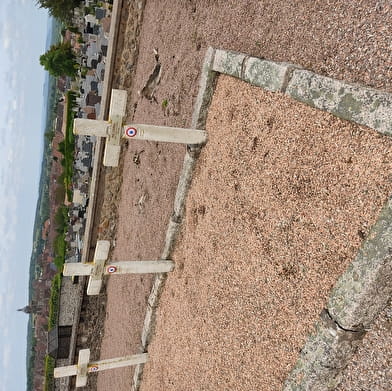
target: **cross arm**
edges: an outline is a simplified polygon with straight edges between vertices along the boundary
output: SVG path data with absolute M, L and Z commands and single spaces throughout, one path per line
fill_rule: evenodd
M 92 263 L 66 263 L 64 264 L 63 275 L 66 276 L 84 276 L 91 275 L 94 268 L 94 264 Z
M 104 275 L 121 274 L 126 274 L 130 273 L 134 274 L 153 273 L 163 273 L 172 271 L 174 268 L 174 262 L 170 260 L 154 260 L 150 261 L 144 260 L 146 261 L 124 261 L 110 262 L 105 266 Z
M 140 364 L 147 362 L 148 358 L 148 353 L 139 354 L 122 357 L 110 359 L 103 360 L 95 362 L 91 362 L 88 366 L 88 373 L 118 368 L 135 365 Z

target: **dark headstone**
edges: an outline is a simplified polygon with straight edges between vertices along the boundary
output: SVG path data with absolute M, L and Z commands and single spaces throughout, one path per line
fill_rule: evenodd
M 95 11 L 95 17 L 99 20 L 105 17 L 106 15 L 106 10 L 102 8 L 96 8 Z

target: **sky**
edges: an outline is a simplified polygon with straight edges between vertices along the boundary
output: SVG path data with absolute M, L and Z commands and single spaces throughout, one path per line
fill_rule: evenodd
M 35 0 L 0 0 L 0 119 L 0 239 L 0 391 L 17 391 L 26 389 L 26 341 L 28 316 L 15 310 L 28 304 L 28 277 L 33 238 L 33 229 L 43 149 L 44 120 L 43 116 L 45 71 L 39 64 L 39 56 L 44 53 L 49 20 L 46 11 L 37 8 Z

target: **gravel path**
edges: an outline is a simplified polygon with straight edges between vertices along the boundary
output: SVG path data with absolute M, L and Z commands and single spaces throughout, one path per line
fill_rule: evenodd
M 117 55 L 121 65 L 115 76 L 119 86 L 129 90 L 128 115 L 134 121 L 177 126 L 189 126 L 203 57 L 208 46 L 230 49 L 278 61 L 289 61 L 328 76 L 392 91 L 391 42 L 392 29 L 390 1 L 251 1 L 243 2 L 222 0 L 208 1 L 151 0 L 146 2 L 143 21 L 140 31 L 139 59 L 128 55 L 136 43 L 131 36 L 136 30 L 134 23 L 124 30 L 124 47 Z M 184 152 L 184 147 L 151 143 L 137 144 L 131 143 L 125 155 L 123 181 L 119 211 L 118 235 L 114 255 L 116 259 L 154 257 L 160 253 L 168 219 L 172 209 L 174 194 Z M 212 389 L 225 389 L 223 378 L 231 384 L 241 380 L 247 390 L 260 375 L 260 369 L 248 368 L 253 355 L 239 356 L 243 363 L 232 366 L 230 357 L 246 350 L 246 343 L 256 338 L 256 353 L 264 356 L 269 343 L 276 343 L 277 339 L 263 334 L 257 317 L 269 312 L 259 306 L 247 321 L 244 314 L 238 325 L 243 331 L 226 355 L 222 349 L 211 361 L 194 361 L 211 350 L 192 342 L 200 335 L 197 330 L 178 327 L 176 338 L 166 352 L 158 351 L 156 345 L 152 349 L 154 355 L 146 376 L 144 390 L 171 389 L 181 390 L 202 389 L 201 383 L 185 383 L 189 379 L 201 381 L 205 378 L 223 382 Z M 146 297 L 151 281 L 148 277 L 109 280 L 107 314 L 101 358 L 137 352 Z M 229 294 L 236 313 L 230 313 L 229 307 L 220 305 L 227 299 L 222 293 L 197 315 L 196 293 L 205 299 L 215 283 L 221 289 L 224 281 L 206 281 L 212 286 L 195 284 L 205 273 L 201 261 L 189 263 L 198 269 L 189 274 L 188 283 L 194 284 L 195 294 L 182 300 L 181 292 L 186 292 L 185 277 L 172 288 L 165 291 L 165 304 L 174 306 L 190 302 L 196 326 L 210 325 L 216 313 L 221 314 L 226 320 L 222 327 L 230 327 L 245 303 L 258 304 L 262 293 L 256 286 L 257 267 L 247 263 L 243 265 L 236 289 L 245 295 Z M 350 224 L 357 225 L 356 232 L 344 233 L 341 253 L 344 260 L 335 264 L 325 254 L 325 260 L 331 268 L 324 290 L 320 288 L 309 312 L 306 306 L 301 309 L 302 326 L 296 323 L 298 340 L 294 338 L 283 361 L 277 351 L 271 350 L 267 359 L 276 365 L 272 384 L 279 384 L 292 363 L 311 324 L 337 274 L 343 271 L 348 259 L 355 251 L 372 220 L 360 217 L 361 210 L 350 210 L 357 220 L 350 216 Z M 272 252 L 277 251 L 286 260 L 279 270 L 290 286 L 305 275 L 310 257 L 304 255 L 304 269 L 298 268 L 296 262 L 289 264 L 282 248 L 268 244 L 262 232 L 252 231 L 249 237 L 244 230 L 238 243 L 228 237 L 224 251 L 233 251 L 232 256 L 224 252 L 226 259 L 237 259 L 242 253 L 238 245 L 245 241 L 248 258 L 256 262 L 259 257 L 249 253 L 252 244 Z M 98 390 L 130 390 L 132 369 L 100 374 L 98 378 Z M 228 235 L 238 233 L 236 229 L 228 232 L 233 213 L 241 227 L 252 230 L 251 219 L 262 220 L 256 211 L 235 209 L 240 207 L 238 203 L 227 218 L 210 222 Z M 157 104 L 138 96 L 155 64 L 153 48 L 158 49 L 163 72 L 161 82 L 155 93 Z M 243 179 L 238 173 L 238 181 L 246 180 L 235 190 L 237 198 L 258 207 L 257 194 L 251 181 L 257 180 L 260 167 L 256 166 L 253 171 L 245 172 Z M 212 155 L 225 168 L 236 158 L 240 169 L 252 163 L 255 156 L 264 160 L 263 154 L 247 154 L 254 144 L 252 138 L 241 156 L 235 148 L 230 155 L 213 150 Z M 166 376 L 170 368 L 162 368 L 162 372 L 154 372 L 154 367 L 168 359 L 167 352 L 179 362 L 188 365 L 185 360 L 191 351 L 194 356 L 189 377 L 186 368 L 174 365 L 175 375 Z M 371 195 L 362 194 L 358 199 L 372 208 L 373 217 L 391 189 L 384 188 Z M 317 215 L 310 226 L 289 218 L 279 229 L 298 228 L 298 233 L 286 236 L 286 241 L 299 240 L 296 235 L 318 223 Z M 204 202 L 190 207 L 188 219 L 193 219 L 199 224 L 212 214 Z M 243 113 L 252 114 L 246 99 L 253 99 L 249 94 L 238 103 L 244 110 L 230 109 L 228 127 L 233 129 L 233 124 Z M 160 322 L 169 327 L 183 312 L 162 306 Z M 323 114 L 320 127 L 332 129 L 343 127 L 346 134 L 352 127 Z M 222 348 L 230 345 L 222 330 L 215 329 L 208 337 L 211 344 L 220 342 Z M 316 183 L 307 183 L 307 176 L 296 178 L 298 190 L 305 193 L 316 188 Z M 222 206 L 226 212 L 225 202 L 218 199 L 226 193 L 218 192 L 211 195 L 215 207 Z M 347 162 L 340 162 L 337 172 L 350 163 L 351 144 L 343 143 L 347 156 Z M 294 118 L 304 118 L 297 104 L 291 111 Z M 177 253 L 178 268 L 175 273 L 181 273 L 181 251 L 186 251 L 181 246 Z M 277 331 L 294 327 L 287 318 L 287 324 L 279 324 Z M 216 148 L 227 146 L 226 133 L 218 142 Z M 324 267 L 319 266 L 312 277 L 324 276 Z M 383 154 L 373 154 L 367 160 L 379 162 Z M 332 222 L 322 232 L 328 236 L 335 227 Z M 296 173 L 294 169 L 281 178 L 282 183 Z M 271 168 L 271 172 L 281 167 L 278 158 Z M 258 139 L 254 148 L 259 148 L 264 140 L 255 133 Z M 207 226 L 208 240 L 214 237 L 213 231 Z M 202 239 L 194 245 L 202 252 Z M 280 188 L 277 179 L 268 186 Z M 337 207 L 346 216 L 346 205 Z M 208 265 L 214 265 L 215 257 L 209 257 Z M 184 342 L 182 349 L 175 350 L 178 342 Z M 305 288 L 306 295 L 312 296 L 314 291 Z M 229 329 L 227 335 L 234 338 L 235 332 Z M 155 339 L 163 346 L 164 336 Z M 136 165 L 134 159 L 139 153 L 140 163 Z M 323 249 L 320 242 L 312 251 Z M 263 126 L 276 126 L 274 121 L 269 125 L 263 120 Z M 286 297 L 271 300 L 270 305 Z M 293 304 L 284 303 L 292 311 Z M 224 121 L 225 113 L 216 122 Z M 266 230 L 272 233 L 273 224 Z M 289 315 L 297 319 L 293 310 Z M 210 181 L 205 184 L 211 191 Z M 214 246 L 210 243 L 208 248 L 212 251 Z M 284 340 L 291 340 L 288 333 Z M 229 99 L 224 95 L 222 103 Z

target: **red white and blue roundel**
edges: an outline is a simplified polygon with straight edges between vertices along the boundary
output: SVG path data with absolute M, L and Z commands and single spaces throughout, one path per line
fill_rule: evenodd
M 99 368 L 98 369 L 98 365 L 94 365 L 90 367 L 89 367 L 88 371 L 91 372 L 97 372 Z
M 115 273 L 117 271 L 117 267 L 113 265 L 111 265 L 107 267 L 107 272 L 110 274 Z
M 137 129 L 133 127 L 128 127 L 125 132 L 126 136 L 131 138 L 136 136 L 137 134 Z

